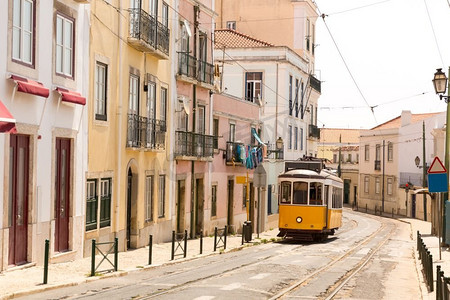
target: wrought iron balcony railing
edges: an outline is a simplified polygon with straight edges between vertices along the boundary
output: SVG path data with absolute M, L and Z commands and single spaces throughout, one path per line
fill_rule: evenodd
M 374 163 L 374 170 L 379 170 L 377 171 L 381 170 L 381 161 L 379 160 L 375 160 Z
M 152 51 L 159 50 L 168 56 L 169 54 L 169 49 L 170 31 L 166 26 L 159 22 L 152 16 L 148 14 L 148 13 L 141 9 L 130 9 L 130 38 L 140 41 L 142 41 L 147 45 L 142 45 L 142 43 L 135 43 L 131 42 L 131 44 L 141 51 L 145 51 L 152 50 Z
M 153 149 L 165 149 L 165 145 L 166 123 L 164 120 L 158 120 L 140 116 L 135 114 L 128 114 L 128 126 L 127 143 L 127 147 L 131 147 Z
M 225 157 L 227 166 L 228 165 L 243 165 L 244 163 L 241 159 L 240 150 L 242 149 L 237 149 L 245 144 L 227 141 L 226 144 L 226 157 Z
M 198 80 L 205 83 L 212 85 L 214 84 L 214 65 L 211 64 L 207 62 L 199 60 L 198 63 L 199 65 Z
M 311 87 L 317 91 L 317 92 L 321 93 L 321 81 L 317 79 L 317 78 L 312 75 L 310 75 L 310 83 Z
M 316 125 L 310 124 L 309 127 L 309 137 L 316 138 L 320 139 L 320 130 Z
M 175 131 L 175 156 L 183 156 L 203 158 L 213 157 L 214 151 L 214 136 L 191 132 L 181 131 Z
M 197 62 L 195 57 L 188 54 L 189 53 L 183 52 L 178 52 L 178 68 L 179 66 L 178 74 L 180 75 L 184 75 L 193 78 L 197 77 L 195 76 L 197 68 Z
M 278 149 L 276 147 L 276 143 L 272 144 L 267 144 L 267 157 L 273 159 L 278 159 L 283 160 L 284 158 L 284 148 Z

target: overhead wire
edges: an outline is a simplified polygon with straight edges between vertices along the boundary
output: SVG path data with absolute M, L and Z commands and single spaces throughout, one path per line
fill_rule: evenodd
M 443 59 L 439 45 L 436 34 L 430 14 L 426 0 L 424 0 L 424 2 L 428 18 L 433 34 L 435 43 L 440 57 L 441 62 L 443 67 L 445 67 L 444 61 Z

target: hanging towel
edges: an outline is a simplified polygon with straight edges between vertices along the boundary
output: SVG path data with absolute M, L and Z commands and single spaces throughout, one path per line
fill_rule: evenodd
M 241 149 L 240 145 L 236 144 L 238 145 L 235 145 L 236 149 L 236 160 L 237 162 L 241 162 Z
M 245 163 L 246 160 L 246 156 L 245 149 L 244 145 L 239 145 L 240 151 L 240 159 L 242 163 Z

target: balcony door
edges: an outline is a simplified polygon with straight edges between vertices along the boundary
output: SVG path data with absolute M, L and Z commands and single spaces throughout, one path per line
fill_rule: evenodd
M 234 195 L 234 179 L 230 179 L 228 180 L 228 184 L 227 193 L 228 191 L 227 200 L 227 225 L 229 229 L 230 234 L 235 232 L 232 232 L 233 218 Z
M 69 221 L 70 199 L 70 176 L 71 172 L 70 165 L 70 156 L 71 152 L 70 145 L 71 140 L 64 138 L 56 138 L 56 157 L 55 162 L 56 166 L 55 175 L 55 252 L 61 252 L 69 250 Z
M 139 23 L 140 18 L 141 0 L 130 0 L 130 12 L 131 10 L 130 17 L 130 35 L 134 37 L 140 36 L 139 35 L 140 25 L 139 27 L 140 21 Z
M 29 137 L 24 135 L 12 135 L 10 137 L 10 162 L 9 185 L 9 234 L 9 250 L 8 263 L 11 265 L 19 265 L 27 262 L 27 237 L 28 215 L 28 194 L 29 142 Z
M 146 84 L 148 84 L 147 89 L 147 102 L 146 106 L 147 114 L 147 147 L 151 147 L 156 144 L 155 143 L 155 133 L 156 111 L 156 83 L 151 81 L 150 81 Z

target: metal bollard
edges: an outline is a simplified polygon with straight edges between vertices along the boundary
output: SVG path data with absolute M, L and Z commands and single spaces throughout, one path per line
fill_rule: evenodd
M 114 258 L 114 269 L 117 273 L 118 269 L 118 238 L 116 237 L 114 241 L 114 253 L 115 251 Z
M 244 228 L 245 224 L 243 224 L 242 229 L 242 236 L 241 247 L 244 243 Z
M 175 231 L 172 231 L 172 240 L 171 255 L 171 260 L 174 260 L 175 244 Z
M 365 211 L 367 214 L 367 208 L 368 210 L 367 204 L 366 202 Z
M 148 265 L 151 265 L 152 263 L 152 251 L 153 237 L 151 234 L 149 237 L 149 250 Z
M 203 230 L 201 230 L 200 233 L 200 254 L 202 254 L 203 246 Z
M 441 281 L 440 273 L 441 271 L 441 267 L 439 264 L 436 268 L 436 299 L 441 299 Z
M 226 249 L 227 235 L 227 229 L 228 231 L 227 225 L 225 225 L 224 232 L 224 250 Z
M 184 241 L 184 258 L 186 258 L 187 252 L 187 230 L 185 230 Z
M 394 218 L 394 208 L 392 208 L 392 218 Z
M 47 284 L 48 280 L 48 271 L 49 253 L 49 241 L 47 238 L 45 241 L 44 259 L 44 273 L 43 284 Z
M 217 227 L 214 227 L 214 252 L 216 252 L 217 246 Z
M 375 215 L 377 215 L 377 206 L 375 204 Z
M 95 250 L 96 246 L 96 242 L 94 238 L 92 241 L 91 248 L 92 246 L 91 253 L 91 276 L 95 276 L 95 255 L 96 251 Z

